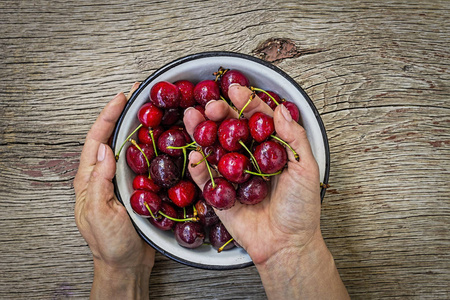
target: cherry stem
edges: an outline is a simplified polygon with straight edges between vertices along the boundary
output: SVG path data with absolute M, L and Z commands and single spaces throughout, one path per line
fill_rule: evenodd
M 186 218 L 186 217 L 182 219 L 174 218 L 169 216 L 165 214 L 161 211 L 157 212 L 164 217 L 170 220 L 177 222 L 182 222 L 189 221 L 198 222 L 199 220 L 200 219 L 196 217 Z
M 196 207 L 195 209 L 195 205 L 191 206 L 193 207 L 193 213 L 194 217 L 197 217 L 198 213 Z
M 192 163 L 191 166 L 193 168 L 197 166 L 207 159 L 211 154 L 213 152 L 209 152 L 211 153 L 208 153 L 208 155 L 204 156 L 201 160 L 196 163 Z
M 135 140 L 131 139 L 130 140 L 130 141 L 143 155 L 147 163 L 148 167 L 149 170 L 150 168 L 150 164 L 148 159 L 146 155 L 143 150 L 139 147 Z M 148 178 L 151 179 L 150 172 L 149 173 Z
M 186 209 L 187 208 L 183 207 L 183 217 L 186 218 Z
M 259 91 L 264 93 L 272 99 L 277 106 L 280 105 L 271 94 L 266 91 L 265 90 L 253 87 L 249 88 L 253 91 Z
M 118 152 L 115 156 L 116 161 L 118 161 L 120 154 L 123 148 L 127 141 L 129 141 L 136 131 L 138 131 L 143 125 L 144 124 L 140 124 L 125 140 L 122 144 Z
M 247 170 L 244 170 L 244 172 L 250 174 L 258 176 L 266 177 L 267 176 L 274 176 L 278 175 L 282 173 L 282 170 L 279 171 L 275 173 L 267 174 L 263 173 L 259 173 Z
M 290 149 L 293 153 L 296 161 L 299 161 L 299 156 L 295 150 L 286 142 L 278 137 L 274 136 L 275 135 L 270 135 L 270 136 L 284 145 Z
M 182 174 L 181 178 L 184 178 L 186 166 L 187 161 L 187 157 L 186 148 L 184 148 L 182 149 L 183 153 L 183 159 L 184 157 L 183 165 Z
M 153 131 L 150 127 L 149 129 L 149 133 L 152 140 L 153 147 L 155 152 L 155 155 L 158 156 L 156 144 L 153 133 Z
M 170 149 L 185 149 L 189 147 L 197 145 L 196 144 L 195 140 L 194 142 L 190 143 L 191 144 L 187 144 L 184 146 L 168 146 L 165 148 Z
M 149 206 L 145 201 L 144 203 L 145 207 L 146 207 L 150 214 L 152 218 L 156 220 L 157 219 L 154 215 Z
M 240 118 L 244 111 L 250 103 L 254 98 L 256 94 L 255 93 L 254 91 L 253 91 L 249 98 L 249 99 L 242 109 L 240 111 L 238 116 L 238 120 Z
M 252 163 L 259 173 L 262 173 L 256 160 L 252 152 L 246 147 L 245 143 L 240 140 L 239 142 L 244 149 L 248 152 L 251 158 Z
M 232 238 L 229 240 L 217 250 L 219 254 L 221 252 L 222 252 L 227 245 L 235 239 L 233 238 Z
M 325 189 L 330 187 L 330 185 L 325 183 L 320 182 L 320 187 L 325 188 Z
M 210 175 L 211 180 L 213 189 L 215 189 L 216 185 L 210 168 L 209 164 L 207 160 L 205 160 L 205 163 L 207 167 L 209 175 Z M 205 155 L 204 153 L 200 148 L 199 151 L 205 159 Z

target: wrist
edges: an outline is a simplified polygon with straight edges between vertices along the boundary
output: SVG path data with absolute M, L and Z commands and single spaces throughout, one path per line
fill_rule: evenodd
M 111 266 L 100 260 L 94 259 L 94 279 L 91 294 L 91 299 L 111 299 L 115 298 L 120 299 L 148 299 L 149 295 L 149 282 L 151 270 L 151 266 L 141 265 L 134 267 L 125 267 Z

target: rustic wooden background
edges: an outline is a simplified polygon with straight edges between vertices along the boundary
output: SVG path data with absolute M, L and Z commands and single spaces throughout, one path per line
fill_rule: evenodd
M 290 38 L 296 45 L 290 54 L 274 63 L 293 77 L 309 94 L 321 114 L 326 127 L 331 149 L 331 187 L 325 196 L 322 214 L 323 233 L 348 291 L 353 299 L 449 299 L 450 265 L 449 217 L 450 213 L 450 88 L 449 83 L 450 1 L 295 1 L 270 0 L 222 1 L 38 1 L 1 0 L 0 5 L 0 270 L 0 299 L 59 299 L 88 297 L 93 276 L 91 254 L 73 222 L 74 194 L 72 185 L 85 135 L 103 106 L 120 90 L 127 91 L 133 82 L 143 80 L 158 68 L 179 57 L 198 52 L 217 50 L 234 51 L 259 56 L 258 47 L 270 39 Z M 152 299 L 265 299 L 265 294 L 255 267 L 231 271 L 208 271 L 191 268 L 157 255 L 157 261 L 150 282 Z

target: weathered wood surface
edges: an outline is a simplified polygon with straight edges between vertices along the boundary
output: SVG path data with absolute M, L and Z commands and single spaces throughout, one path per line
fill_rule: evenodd
M 292 76 L 309 94 L 321 114 L 328 133 L 331 151 L 331 187 L 325 197 L 322 215 L 323 232 L 345 284 L 354 299 L 450 299 L 450 242 L 449 238 L 450 196 L 450 88 L 449 84 L 450 32 L 449 25 L 450 5 L 449 1 L 320 1 L 94 1 L 31 1 L 3 0 L 0 4 L 0 252 L 0 299 L 56 299 L 88 297 L 93 273 L 90 250 L 76 229 L 73 216 L 74 200 L 72 185 L 85 135 L 102 107 L 120 90 L 126 91 L 134 81 L 142 80 L 162 65 L 181 56 L 202 51 L 223 50 L 252 54 L 258 45 L 271 38 L 289 38 L 296 43 L 299 56 L 280 60 L 274 63 Z M 255 267 L 232 271 L 207 271 L 190 268 L 159 256 L 151 280 L 151 295 L 155 299 L 264 299 L 265 295 Z

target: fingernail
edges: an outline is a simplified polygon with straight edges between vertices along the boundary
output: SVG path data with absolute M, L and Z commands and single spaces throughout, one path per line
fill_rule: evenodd
M 192 107 L 189 107 L 184 110 L 184 115 L 186 115 L 187 111 L 191 110 L 192 109 L 196 109 Z
M 206 109 L 210 103 L 217 101 L 215 100 L 210 100 L 210 101 L 206 103 L 205 107 L 205 111 Z
M 188 157 L 190 162 L 191 162 L 193 153 L 197 151 L 192 151 L 190 152 Z
M 236 86 L 240 86 L 238 87 L 242 86 L 238 83 L 233 83 L 229 85 L 229 88 Z
M 97 159 L 99 162 L 103 161 L 105 157 L 106 153 L 106 148 L 105 144 L 101 143 L 98 150 Z
M 286 120 L 287 122 L 291 122 L 292 121 L 292 117 L 290 113 L 287 109 L 283 104 L 280 104 L 280 109 L 283 116 Z

